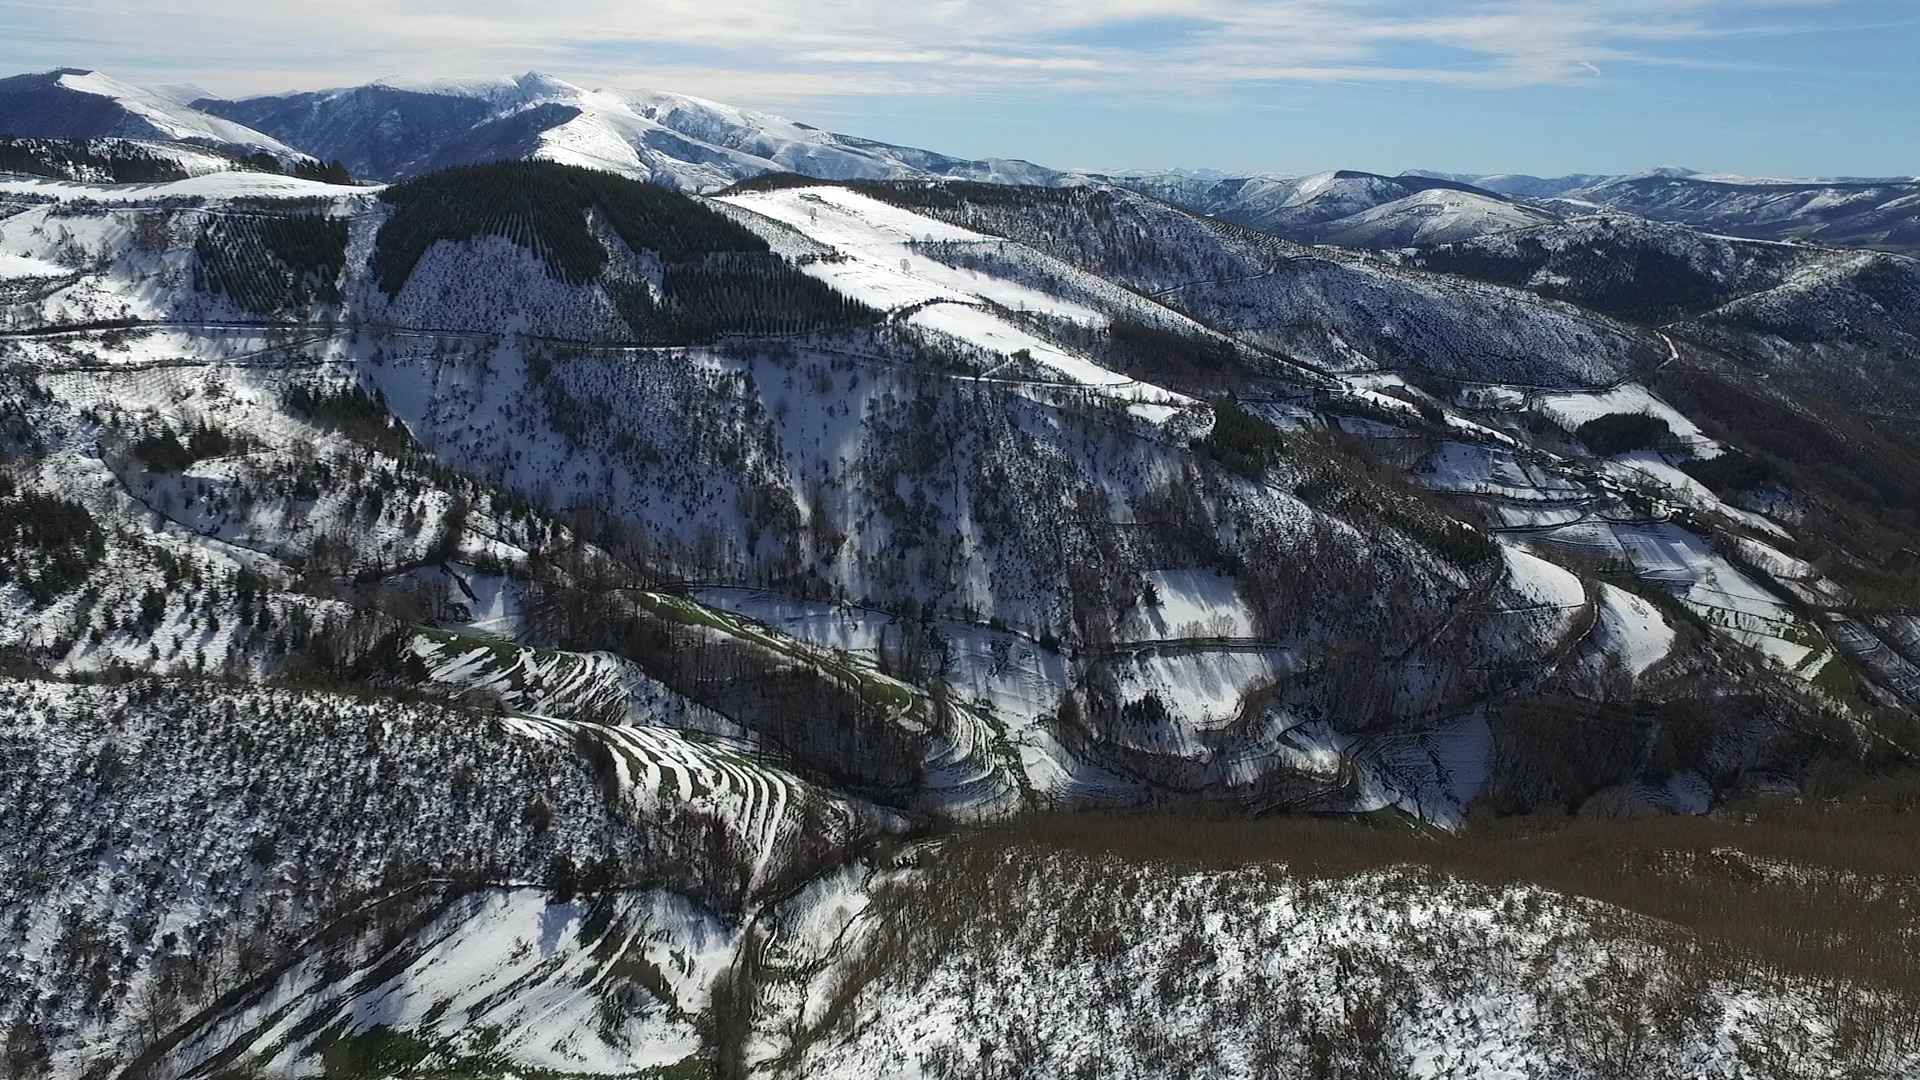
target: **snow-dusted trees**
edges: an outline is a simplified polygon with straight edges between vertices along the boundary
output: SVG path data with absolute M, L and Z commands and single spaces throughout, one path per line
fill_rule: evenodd
M 187 172 L 176 163 L 157 156 L 135 143 L 118 140 L 76 141 L 53 139 L 24 139 L 0 138 L 0 171 L 92 182 L 119 183 L 158 183 L 186 179 Z
M 106 548 L 102 532 L 84 506 L 49 495 L 31 492 L 0 500 L 0 584 L 14 583 L 41 605 L 79 584 L 99 562 Z
M 610 254 L 588 223 L 589 213 L 601 220 L 634 252 L 656 255 L 663 269 L 658 294 L 647 281 L 606 278 L 605 285 L 636 340 L 651 344 L 704 343 L 726 333 L 795 333 L 876 322 L 878 313 L 798 271 L 770 251 L 762 238 L 694 199 L 668 189 L 574 167 L 536 162 L 514 162 L 450 170 L 388 188 L 381 197 L 394 205 L 394 213 L 379 234 L 373 263 L 380 287 L 395 297 L 434 242 L 499 235 L 539 255 L 554 278 L 577 286 L 601 278 Z
M 244 308 L 259 315 L 300 312 L 316 303 L 337 304 L 341 301 L 339 279 L 345 269 L 348 232 L 346 220 L 313 213 L 226 214 L 215 218 L 196 240 L 195 284 L 198 289 L 228 295 Z
M 800 273 L 772 253 L 722 252 L 665 264 L 662 301 L 656 302 L 642 288 L 624 290 L 621 311 L 640 340 L 651 343 L 686 344 L 710 341 L 722 333 L 790 334 L 861 325 L 877 321 L 879 314 L 858 301 L 838 293 L 823 282 Z

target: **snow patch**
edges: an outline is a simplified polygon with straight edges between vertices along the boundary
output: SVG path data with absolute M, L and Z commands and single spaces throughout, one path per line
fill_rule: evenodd
M 1655 416 L 1665 421 L 1676 438 L 1697 458 L 1713 458 L 1725 451 L 1719 444 L 1706 436 L 1691 420 L 1637 383 L 1625 383 L 1602 392 L 1560 393 L 1539 395 L 1533 404 L 1543 414 L 1570 433 L 1586 422 L 1606 415 L 1620 413 L 1640 413 Z
M 61 265 L 38 258 L 0 253 L 0 280 L 26 278 L 67 277 L 75 271 Z
M 1607 656 L 1617 657 L 1628 673 L 1638 677 L 1670 653 L 1677 634 L 1651 602 L 1610 584 L 1602 583 L 1599 588 L 1599 621 L 1594 633 L 1596 642 Z

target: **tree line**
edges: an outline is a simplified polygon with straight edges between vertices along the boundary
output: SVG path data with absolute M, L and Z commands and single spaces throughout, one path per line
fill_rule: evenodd
M 634 251 L 655 251 L 665 262 L 678 262 L 711 252 L 766 252 L 767 244 L 755 234 L 682 193 L 605 173 L 547 162 L 515 161 L 450 169 L 388 187 L 380 195 L 394 210 L 377 237 L 373 264 L 382 290 L 395 297 L 424 253 L 439 240 L 464 241 L 499 234 L 539 254 L 555 277 L 572 284 L 583 284 L 599 276 L 609 256 L 588 227 L 586 212 L 596 210 Z
M 78 181 L 114 183 L 159 183 L 185 179 L 188 174 L 180 165 L 131 143 L 115 140 L 86 141 L 0 137 L 0 171 Z

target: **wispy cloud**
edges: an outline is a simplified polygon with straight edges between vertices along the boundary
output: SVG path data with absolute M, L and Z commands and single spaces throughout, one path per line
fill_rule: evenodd
M 1206 95 L 1254 82 L 1351 80 L 1498 87 L 1590 82 L 1623 65 L 1685 63 L 1673 50 L 1731 34 L 1734 17 L 1821 6 L 1821 0 L 1097 0 L 739 0 L 578 0 L 562 5 L 490 0 L 333 0 L 325 4 L 261 3 L 257 0 L 0 0 L 0 61 L 15 69 L 81 63 L 148 80 L 194 77 L 227 94 L 349 82 L 395 73 L 446 76 L 497 74 L 536 68 L 588 82 L 655 85 L 748 101 L 833 95 L 922 93 L 957 94 L 1098 89 L 1133 95 Z

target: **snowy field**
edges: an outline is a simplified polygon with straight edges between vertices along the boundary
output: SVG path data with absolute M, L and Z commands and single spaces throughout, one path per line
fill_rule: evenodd
M 847 295 L 889 313 L 902 313 L 913 324 L 948 335 L 1006 358 L 1021 352 L 1068 384 L 1085 386 L 1146 407 L 1141 416 L 1159 422 L 1194 402 L 1185 396 L 1128 377 L 1066 351 L 998 314 L 996 309 L 1041 313 L 1089 325 L 1105 325 L 1106 317 L 1094 309 L 1023 284 L 946 265 L 922 255 L 912 247 L 917 242 L 1000 243 L 995 238 L 914 213 L 840 187 L 824 186 L 728 195 L 720 201 L 795 230 L 834 254 L 804 262 L 803 269 Z
M 291 199 L 325 198 L 330 199 L 371 194 L 376 188 L 337 185 L 285 175 L 244 171 L 222 171 L 187 177 L 183 180 L 155 183 L 109 185 L 81 184 L 63 180 L 37 177 L 0 176 L 0 193 L 48 198 L 64 202 L 82 199 L 111 204 L 140 203 L 179 198 L 227 199 L 252 198 Z
M 1692 421 L 1637 383 L 1624 383 L 1604 392 L 1585 393 L 1541 394 L 1533 399 L 1532 405 L 1570 433 L 1586 422 L 1606 415 L 1620 413 L 1652 415 L 1665 421 L 1678 442 L 1695 458 L 1713 458 L 1724 452 L 1724 448 L 1704 435 Z

